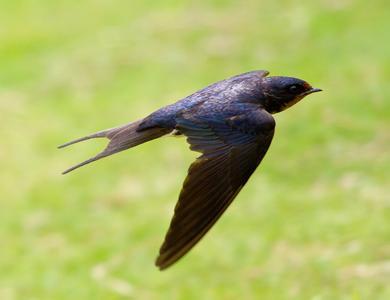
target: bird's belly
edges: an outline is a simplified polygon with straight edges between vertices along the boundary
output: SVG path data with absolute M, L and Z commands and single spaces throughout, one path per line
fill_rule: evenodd
M 178 129 L 175 129 L 173 130 L 169 133 L 167 134 L 170 136 L 179 137 L 183 135 Z

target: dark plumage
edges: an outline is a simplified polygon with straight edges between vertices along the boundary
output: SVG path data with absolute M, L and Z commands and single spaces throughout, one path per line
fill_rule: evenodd
M 162 108 L 143 119 L 115 128 L 102 131 L 64 144 L 60 148 L 91 138 L 105 137 L 111 140 L 104 151 L 92 158 L 65 171 L 64 174 L 86 164 L 170 133 L 186 136 L 191 150 L 202 153 L 190 167 L 177 203 L 172 221 L 156 262 L 159 269 L 165 269 L 182 257 L 201 239 L 219 218 L 234 199 L 262 160 L 268 149 L 273 138 L 275 123 L 272 114 L 282 111 L 294 104 L 310 93 L 321 91 L 312 87 L 303 80 L 289 77 L 267 77 L 268 71 L 252 71 L 213 84 L 175 103 Z

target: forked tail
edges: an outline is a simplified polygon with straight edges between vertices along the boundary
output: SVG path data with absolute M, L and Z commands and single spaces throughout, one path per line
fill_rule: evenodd
M 57 148 L 63 148 L 76 143 L 95 138 L 106 138 L 110 140 L 106 148 L 101 152 L 95 156 L 68 169 L 63 172 L 62 174 L 68 173 L 80 167 L 100 159 L 130 148 L 165 135 L 170 131 L 165 128 L 151 128 L 139 131 L 137 131 L 139 124 L 144 120 L 140 120 L 122 126 L 101 131 L 66 143 Z

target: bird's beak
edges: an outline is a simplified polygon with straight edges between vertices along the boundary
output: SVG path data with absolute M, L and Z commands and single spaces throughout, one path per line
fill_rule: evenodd
M 311 88 L 311 89 L 303 93 L 303 97 L 304 96 L 317 92 L 321 92 L 322 90 L 323 89 L 315 88 Z

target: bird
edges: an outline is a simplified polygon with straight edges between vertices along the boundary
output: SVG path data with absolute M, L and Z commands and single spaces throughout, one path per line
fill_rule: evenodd
M 121 126 L 97 132 L 69 142 L 58 147 L 62 148 L 86 140 L 106 137 L 109 141 L 105 149 L 95 156 L 66 170 L 63 175 L 80 167 L 100 159 L 166 135 L 185 136 L 191 150 L 199 152 L 200 156 L 190 165 L 179 196 L 169 227 L 155 263 L 160 270 L 164 270 L 176 262 L 191 250 L 216 222 L 236 197 L 264 157 L 273 139 L 275 128 L 274 114 L 285 110 L 298 102 L 308 95 L 323 90 L 313 87 L 305 81 L 297 78 L 284 76 L 270 76 L 267 70 L 256 70 L 234 76 L 214 83 L 174 103 L 157 110 L 146 117 Z

